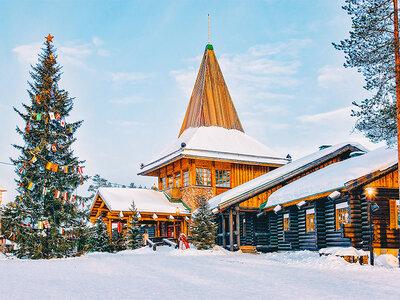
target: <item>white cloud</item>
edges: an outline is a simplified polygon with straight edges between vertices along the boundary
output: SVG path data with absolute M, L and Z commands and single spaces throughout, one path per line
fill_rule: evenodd
M 108 101 L 111 103 L 118 104 L 127 104 L 140 103 L 144 102 L 144 99 L 141 97 L 134 95 L 131 95 L 127 96 L 119 98 L 114 98 Z
M 312 124 L 318 124 L 322 123 L 329 124 L 328 122 L 339 122 L 350 119 L 351 117 L 351 111 L 352 107 L 348 106 L 350 107 L 346 107 L 331 111 L 322 113 L 308 115 L 304 115 L 297 117 L 297 121 L 298 120 L 303 123 Z
M 106 123 L 110 125 L 126 127 L 134 127 L 142 124 L 138 123 L 140 122 L 132 121 L 114 120 L 107 120 Z
M 39 51 L 40 53 L 41 43 L 34 43 L 32 44 L 18 46 L 12 49 L 12 50 L 17 56 L 18 61 L 22 63 L 34 64 L 37 60 L 38 56 Z
M 318 85 L 322 88 L 328 89 L 329 88 L 346 88 L 350 87 L 354 85 L 359 86 L 362 81 L 362 77 L 360 73 L 359 73 L 354 69 L 347 69 L 342 66 L 336 66 L 326 65 L 318 70 L 318 78 L 317 76 Z
M 100 56 L 108 56 L 108 51 L 99 47 L 105 42 L 95 37 L 89 42 L 85 43 L 79 43 L 72 41 L 65 42 L 58 45 L 58 50 L 59 60 L 61 60 L 63 65 L 72 65 L 88 69 L 86 62 L 87 58 L 91 55 L 96 54 Z M 18 61 L 25 64 L 35 64 L 38 60 L 38 55 L 41 51 L 43 44 L 39 43 L 31 43 L 33 44 L 21 45 L 16 47 L 11 50 L 17 55 Z
M 154 74 L 147 73 L 133 72 L 117 72 L 115 73 L 110 73 L 111 77 L 113 82 L 118 83 L 131 82 L 135 82 L 143 80 L 150 78 L 154 76 Z

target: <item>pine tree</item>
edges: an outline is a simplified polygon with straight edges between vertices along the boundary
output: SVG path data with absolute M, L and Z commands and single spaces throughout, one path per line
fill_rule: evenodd
M 3 219 L 5 220 L 3 230 L 9 235 L 14 235 L 19 246 L 18 257 L 39 258 L 49 258 L 75 255 L 78 247 L 78 232 L 83 231 L 86 223 L 86 212 L 80 209 L 86 199 L 75 195 L 77 186 L 87 180 L 87 176 L 82 176 L 82 166 L 83 162 L 74 156 L 71 146 L 75 141 L 74 134 L 81 125 L 83 121 L 68 123 L 66 119 L 69 115 L 73 107 L 73 98 L 69 97 L 68 92 L 59 88 L 58 83 L 62 74 L 52 42 L 53 37 L 49 35 L 46 39 L 37 63 L 30 73 L 33 82 L 29 82 L 28 94 L 31 102 L 22 104 L 26 112 L 13 108 L 23 119 L 26 126 L 22 131 L 17 125 L 17 132 L 23 137 L 24 145 L 12 145 L 20 151 L 18 159 L 12 159 L 16 169 L 19 196 L 14 201 L 14 206 L 4 211 Z M 10 216 L 15 216 L 15 220 L 10 221 Z
M 142 236 L 140 232 L 140 229 L 138 225 L 139 219 L 137 213 L 138 213 L 135 204 L 133 200 L 130 208 L 130 212 L 132 212 L 132 215 L 131 226 L 128 227 L 128 245 L 130 249 L 136 249 L 140 247 L 142 243 Z
M 373 97 L 358 102 L 354 101 L 355 108 L 352 112 L 352 116 L 357 117 L 356 129 L 364 133 L 371 141 L 376 142 L 384 140 L 390 145 L 396 143 L 397 126 L 396 119 L 396 83 L 395 60 L 395 45 L 394 22 L 393 18 L 394 12 L 394 0 L 346 0 L 346 5 L 342 7 L 351 16 L 352 24 L 352 30 L 348 39 L 343 40 L 338 44 L 333 43 L 335 48 L 342 51 L 346 54 L 346 60 L 345 67 L 353 67 L 363 74 L 367 83 L 364 88 L 372 93 Z
M 192 222 L 190 226 L 190 233 L 191 231 L 190 241 L 195 245 L 197 249 L 207 249 L 212 248 L 215 244 L 216 232 L 217 226 L 215 222 L 214 223 L 214 218 L 210 210 L 205 198 L 199 198 L 199 205 L 195 214 L 192 219 Z
M 103 221 L 101 216 L 99 216 L 96 220 L 95 225 L 92 229 L 91 238 L 91 251 L 104 252 L 109 252 L 111 248 L 110 245 L 110 237 L 108 233 L 106 224 Z

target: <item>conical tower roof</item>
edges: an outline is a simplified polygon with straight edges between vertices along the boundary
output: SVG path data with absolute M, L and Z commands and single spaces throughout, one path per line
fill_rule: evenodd
M 179 136 L 187 129 L 192 127 L 213 126 L 222 127 L 228 129 L 235 129 L 244 132 L 242 126 L 231 98 L 223 76 L 216 58 L 212 45 L 208 44 L 205 50 L 202 61 L 191 97 L 182 126 L 180 131 Z

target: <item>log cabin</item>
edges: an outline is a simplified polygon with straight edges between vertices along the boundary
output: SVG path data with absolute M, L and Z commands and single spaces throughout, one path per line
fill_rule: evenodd
M 142 165 L 139 175 L 158 177 L 158 189 L 165 192 L 170 198 L 181 200 L 189 206 L 192 211 L 197 208 L 197 202 L 200 197 L 209 199 L 259 176 L 288 163 L 289 159 L 278 156 L 269 148 L 245 133 L 235 108 L 214 52 L 213 46 L 208 44 L 205 49 L 197 77 L 182 125 L 177 139 L 150 162 Z
M 252 250 L 267 251 L 275 249 L 276 243 L 270 243 L 269 236 L 269 232 L 266 226 L 266 215 L 258 215 L 260 205 L 265 202 L 273 192 L 290 183 L 300 178 L 327 166 L 347 159 L 351 156 L 363 153 L 367 151 L 364 147 L 357 143 L 343 143 L 331 146 L 322 146 L 319 151 L 294 161 L 270 172 L 258 177 L 232 189 L 214 197 L 209 202 L 210 208 L 218 219 L 218 234 L 217 243 L 225 248 L 234 250 L 240 248 L 244 251 Z M 271 226 L 272 231 L 276 230 L 274 222 Z
M 379 149 L 334 164 L 303 177 L 283 187 L 271 194 L 267 202 L 259 207 L 266 213 L 265 224 L 268 233 L 267 242 L 271 249 L 280 250 L 315 250 L 327 247 L 352 247 L 364 250 L 370 250 L 370 241 L 372 237 L 372 248 L 377 255 L 389 253 L 397 256 L 400 245 L 400 234 L 399 225 L 400 219 L 399 186 L 398 182 L 397 149 Z
M 98 191 L 90 208 L 90 221 L 94 224 L 98 217 L 102 217 L 103 221 L 107 224 L 107 228 L 110 234 L 114 231 L 118 230 L 118 226 L 125 229 L 131 222 L 132 214 L 130 207 L 133 199 L 137 210 L 141 232 L 148 234 L 150 238 L 155 237 L 159 237 L 178 238 L 180 233 L 188 233 L 188 223 L 190 216 L 190 209 L 180 201 L 170 199 L 165 193 L 149 189 L 131 188 L 107 188 L 101 187 Z

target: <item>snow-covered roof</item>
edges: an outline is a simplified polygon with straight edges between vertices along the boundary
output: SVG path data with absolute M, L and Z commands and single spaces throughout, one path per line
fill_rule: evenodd
M 341 152 L 348 150 L 349 148 L 356 149 L 366 152 L 369 151 L 358 143 L 347 143 L 343 143 L 337 144 L 311 154 L 299 159 L 295 160 L 290 163 L 273 170 L 256 178 L 212 198 L 208 202 L 211 209 L 217 208 L 221 204 L 228 201 L 239 202 L 249 197 L 256 192 L 264 191 L 282 181 L 299 174 L 318 163 L 325 161 Z
M 139 174 L 143 174 L 180 157 L 184 156 L 208 158 L 231 161 L 242 161 L 256 163 L 282 165 L 287 163 L 288 159 L 278 157 L 272 150 L 253 138 L 238 130 L 234 129 L 229 129 L 214 126 L 208 127 L 192 127 L 185 130 L 177 140 L 163 151 L 151 162 L 143 167 Z M 186 146 L 182 147 L 183 142 Z
M 98 193 L 111 211 L 128 211 L 133 200 L 138 211 L 141 212 L 147 212 L 164 213 L 175 214 L 177 206 L 182 214 L 190 214 L 190 211 L 180 202 L 170 202 L 165 193 L 149 189 L 129 188 L 106 188 L 99 188 Z M 92 209 L 94 202 L 91 208 Z
M 328 166 L 301 178 L 279 189 L 270 195 L 266 207 L 273 207 L 273 206 L 302 199 L 314 195 L 344 188 L 346 183 L 359 178 L 376 171 L 383 171 L 397 164 L 397 149 L 390 149 L 380 148 L 360 156 L 353 157 L 348 159 Z

